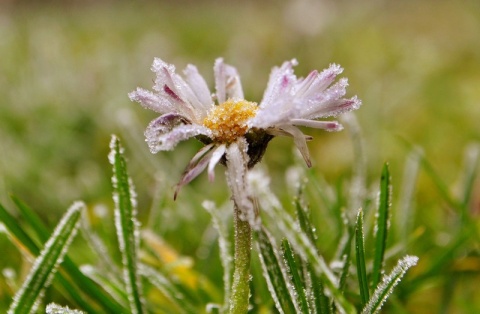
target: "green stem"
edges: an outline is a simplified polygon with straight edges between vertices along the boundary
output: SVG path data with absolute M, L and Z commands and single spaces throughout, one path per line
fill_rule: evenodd
M 250 273 L 251 238 L 252 234 L 251 227 L 248 221 L 240 220 L 240 211 L 235 203 L 234 210 L 235 238 L 234 241 L 235 245 L 234 260 L 234 270 L 232 288 L 231 293 L 229 314 L 242 314 L 247 313 L 249 305 L 249 299 L 250 293 L 249 289 Z

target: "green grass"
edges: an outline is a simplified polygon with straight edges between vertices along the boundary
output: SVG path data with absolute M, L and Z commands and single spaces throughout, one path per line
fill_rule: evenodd
M 213 87 L 211 69 L 215 58 L 221 56 L 239 69 L 247 98 L 257 101 L 261 98 L 271 67 L 294 57 L 299 61 L 298 73 L 305 76 L 312 68 L 321 69 L 334 62 L 342 65 L 350 82 L 349 93 L 363 99 L 363 106 L 355 113 L 362 133 L 358 135 L 365 145 L 358 149 L 358 138 L 352 142 L 347 132 L 328 134 L 308 130 L 315 138 L 309 145 L 314 165 L 302 198 L 309 204 L 311 220 L 316 229 L 315 243 L 319 253 L 329 262 L 339 257 L 338 243 L 352 235 L 358 204 L 364 208 L 365 259 L 367 276 L 381 265 L 375 259 L 373 232 L 382 165 L 389 161 L 392 188 L 390 229 L 386 239 L 383 265 L 387 274 L 406 253 L 420 257 L 419 264 L 410 270 L 384 307 L 390 312 L 426 313 L 466 313 L 480 311 L 480 301 L 475 296 L 480 273 L 478 189 L 476 147 L 479 141 L 480 59 L 480 8 L 475 1 L 448 2 L 341 4 L 310 5 L 302 11 L 299 5 L 271 1 L 245 4 L 207 2 L 120 4 L 90 4 L 83 7 L 33 4 L 11 5 L 0 8 L 0 143 L 0 201 L 30 240 L 29 253 L 37 255 L 46 239 L 43 235 L 54 229 L 68 205 L 79 198 L 86 202 L 91 228 L 104 243 L 113 263 L 120 268 L 121 253 L 117 251 L 110 180 L 112 173 L 106 156 L 111 133 L 119 134 L 126 149 L 128 171 L 136 185 L 139 222 L 163 239 L 149 247 L 147 256 L 160 274 L 145 289 L 174 274 L 181 282 L 173 286 L 166 284 L 167 291 L 188 295 L 190 308 L 198 309 L 204 300 L 223 302 L 223 274 L 210 214 L 199 205 L 207 198 L 222 206 L 229 198 L 220 168 L 214 183 L 208 183 L 204 174 L 183 189 L 176 202 L 172 202 L 174 187 L 188 161 L 201 144 L 192 142 L 181 144 L 176 151 L 151 155 L 142 137 L 145 126 L 156 115 L 129 101 L 126 94 L 138 86 L 149 88 L 154 75 L 148 70 L 154 57 L 160 57 L 182 68 L 188 63 L 195 63 Z M 289 213 L 297 210 L 290 205 L 297 191 L 288 189 L 286 174 L 303 165 L 297 162 L 291 140 L 274 139 L 270 145 L 263 163 L 272 179 L 272 188 Z M 8 270 L 0 281 L 0 313 L 9 308 L 11 299 L 25 279 L 31 264 L 2 232 L 0 236 L 0 250 L 7 253 L 0 261 L 0 268 Z M 101 263 L 85 242 L 77 236 L 63 265 L 70 275 L 81 265 Z M 79 301 L 61 294 L 63 284 L 60 270 L 45 298 L 75 308 Z M 177 302 L 156 291 L 149 300 L 154 309 L 175 307 Z M 127 306 L 121 292 L 117 300 L 95 303 L 94 308 Z M 264 281 L 254 287 L 260 301 L 270 294 Z M 350 181 L 359 179 L 364 190 L 351 197 Z M 20 198 L 39 217 L 34 222 L 19 203 Z M 219 217 L 225 225 L 224 231 L 231 234 L 231 218 Z M 349 276 L 344 280 L 349 292 L 357 277 Z M 87 289 L 89 280 L 79 277 L 80 291 Z M 344 297 L 358 306 L 361 295 Z M 172 251 L 173 259 L 166 262 L 160 256 Z M 417 159 L 408 156 L 415 156 L 418 146 L 424 151 Z M 189 284 L 200 287 L 193 296 Z M 344 226 L 343 217 L 347 215 L 350 225 Z M 280 244 L 280 234 L 271 232 Z M 283 303 L 292 306 L 282 293 Z

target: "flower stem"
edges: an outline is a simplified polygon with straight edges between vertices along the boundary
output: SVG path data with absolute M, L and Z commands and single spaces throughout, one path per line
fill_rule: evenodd
M 242 314 L 247 313 L 249 305 L 249 299 L 250 293 L 249 289 L 250 273 L 251 238 L 252 233 L 250 223 L 239 218 L 240 210 L 235 203 L 234 210 L 235 238 L 234 241 L 235 245 L 234 260 L 234 270 L 232 287 L 230 299 L 230 305 L 229 314 Z

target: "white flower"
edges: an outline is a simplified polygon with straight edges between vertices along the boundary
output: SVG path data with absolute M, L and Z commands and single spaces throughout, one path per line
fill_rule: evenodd
M 176 74 L 174 66 L 156 58 L 153 63 L 152 70 L 157 75 L 152 92 L 139 88 L 129 94 L 130 99 L 138 102 L 144 107 L 158 112 L 162 115 L 151 122 L 145 131 L 146 140 L 152 153 L 164 150 L 171 150 L 181 141 L 195 137 L 206 145 L 191 160 L 178 184 L 177 189 L 191 181 L 207 167 L 209 179 L 213 181 L 215 165 L 220 162 L 227 165 L 227 177 L 236 202 L 247 200 L 244 177 L 248 168 L 253 167 L 261 158 L 270 139 L 276 136 L 291 136 L 309 167 L 311 163 L 306 142 L 310 137 L 304 135 L 298 126 L 303 126 L 334 131 L 342 130 L 342 126 L 336 121 L 317 121 L 318 118 L 334 117 L 342 113 L 359 108 L 362 102 L 355 97 L 349 99 L 341 98 L 346 94 L 347 79 L 341 79 L 335 83 L 336 76 L 342 72 L 342 68 L 334 64 L 322 72 L 313 71 L 305 78 L 296 78 L 292 68 L 297 64 L 296 60 L 288 61 L 273 69 L 262 101 L 258 104 L 244 99 L 240 78 L 235 68 L 224 63 L 222 58 L 217 59 L 214 66 L 215 86 L 216 92 L 212 95 L 204 79 L 193 65 L 188 65 L 184 71 L 184 78 Z

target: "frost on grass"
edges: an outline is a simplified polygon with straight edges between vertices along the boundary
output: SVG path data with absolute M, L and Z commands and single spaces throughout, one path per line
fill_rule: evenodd
M 84 314 L 86 313 L 78 310 L 72 309 L 71 309 L 65 306 L 65 307 L 58 305 L 54 303 L 50 303 L 46 308 L 46 313 L 49 314 Z
M 115 224 L 118 236 L 119 248 L 122 254 L 122 259 L 124 278 L 131 310 L 134 313 L 140 313 L 144 312 L 144 301 L 141 292 L 142 287 L 137 270 L 137 251 L 140 243 L 139 230 L 139 223 L 136 218 L 137 213 L 136 206 L 137 208 L 136 194 L 133 183 L 127 172 L 126 162 L 123 154 L 124 150 L 116 136 L 112 135 L 110 146 L 110 152 L 108 158 L 113 167 L 113 171 L 112 184 L 114 189 L 113 198 L 115 205 Z
M 362 311 L 362 314 L 378 313 L 381 308 L 387 299 L 391 294 L 396 286 L 401 280 L 404 275 L 408 269 L 416 265 L 419 259 L 415 256 L 410 256 L 406 255 L 403 259 L 399 260 L 397 264 L 389 275 L 383 278 L 383 281 L 378 285 L 373 294 L 371 298 L 365 307 Z
M 288 213 L 284 210 L 279 201 L 270 190 L 269 185 L 269 177 L 261 172 L 254 173 L 258 170 L 251 170 L 250 181 L 252 189 L 256 191 L 261 209 L 275 222 L 275 226 L 288 240 L 296 250 L 303 260 L 311 263 L 317 275 L 324 279 L 325 285 L 334 299 L 339 311 L 349 313 L 354 311 L 353 307 L 344 297 L 338 289 L 338 280 L 323 258 L 318 253 L 316 248 L 305 233 L 301 231 L 298 225 Z
M 27 277 L 19 291 L 15 295 L 11 306 L 8 313 L 17 313 L 20 308 L 24 311 L 35 312 L 42 298 L 46 288 L 49 286 L 57 269 L 68 249 L 70 244 L 75 236 L 79 225 L 78 219 L 81 210 L 85 208 L 84 202 L 75 202 L 68 210 L 56 227 L 52 235 L 44 246 L 44 248 L 36 259 Z
M 261 233 L 258 234 L 259 238 L 256 242 L 263 274 L 267 284 L 267 287 L 273 299 L 275 306 L 280 313 L 285 313 L 285 312 L 281 304 L 290 301 L 297 312 L 299 312 L 300 308 L 297 302 L 296 293 L 287 270 L 286 264 L 281 262 L 282 258 L 275 244 L 275 241 L 268 231 L 264 228 Z M 284 287 L 288 290 L 288 295 L 282 295 L 282 287 Z M 279 275 L 276 270 L 281 270 Z

